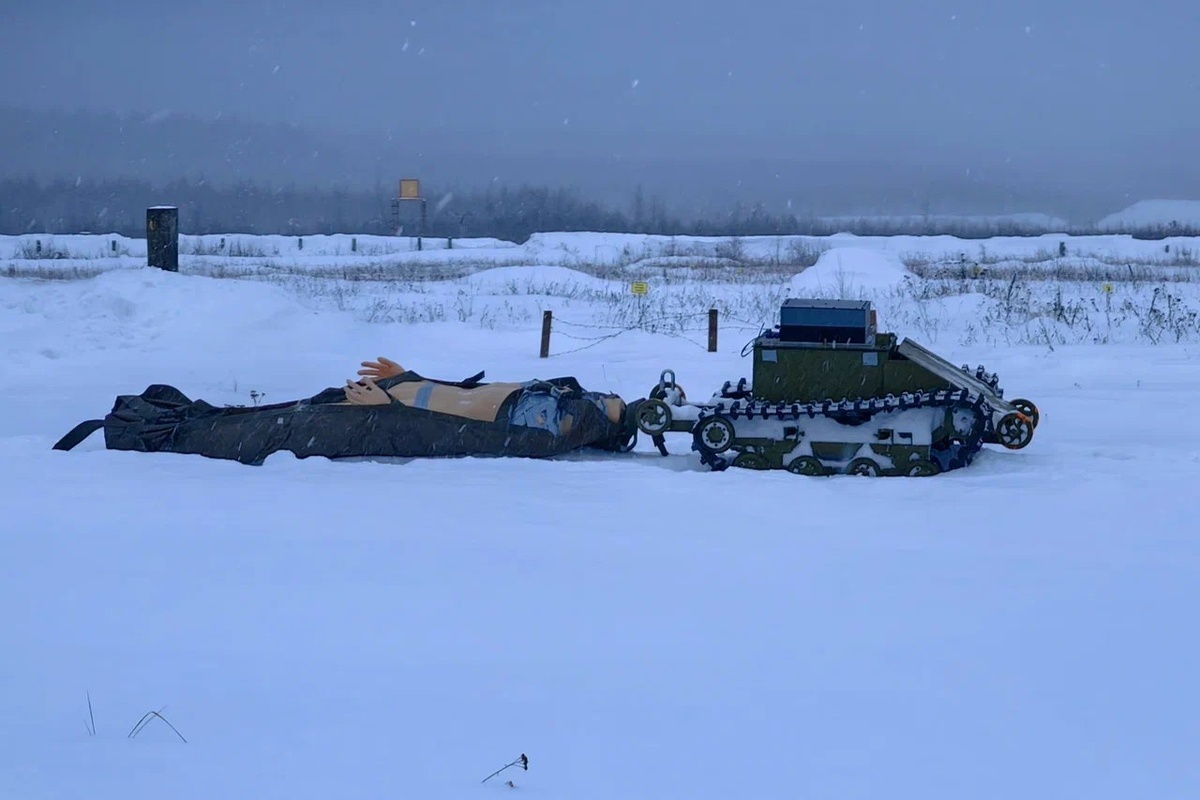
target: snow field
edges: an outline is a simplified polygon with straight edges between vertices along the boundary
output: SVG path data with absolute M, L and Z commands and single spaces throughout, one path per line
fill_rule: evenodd
M 959 295 L 877 248 L 826 255 L 805 273 L 660 275 L 643 301 L 629 295 L 627 281 L 553 263 L 397 284 L 279 274 L 240 281 L 125 267 L 83 280 L 0 279 L 0 602 L 8 611 L 0 620 L 0 794 L 29 798 L 492 796 L 509 788 L 547 798 L 1192 796 L 1200 786 L 1193 756 L 1200 728 L 1193 683 L 1199 651 L 1186 634 L 1190 608 L 1200 599 L 1192 485 L 1200 469 L 1200 430 L 1189 424 L 1200 383 L 1194 337 L 1150 339 L 1134 321 L 1111 326 L 1104 344 L 1047 313 L 1068 283 L 1028 280 L 1019 299 L 984 289 Z M 669 437 L 670 459 L 643 442 L 628 456 L 579 453 L 554 461 L 466 459 L 339 463 L 279 454 L 257 468 L 193 457 L 104 451 L 99 433 L 69 454 L 49 447 L 78 421 L 103 415 L 115 397 L 161 381 L 220 405 L 301 398 L 351 377 L 360 360 L 384 354 L 433 377 L 462 378 L 484 368 L 490 381 L 574 375 L 587 387 L 643 397 L 667 366 L 696 398 L 750 373 L 740 349 L 790 292 L 827 289 L 875 299 L 884 328 L 918 339 L 955 363 L 986 364 L 1010 396 L 1031 397 L 1044 413 L 1032 446 L 1016 453 L 989 446 L 970 469 L 931 479 L 805 479 L 783 473 L 705 472 L 681 435 Z M 1081 282 L 1079 300 L 1129 299 L 1142 312 L 1156 286 Z M 536 357 L 541 309 L 584 328 L 555 327 L 552 359 Z M 724 311 L 719 352 L 704 352 L 702 326 L 710 302 Z M 160 709 L 188 742 L 157 721 L 126 737 L 144 712 Z M 478 781 L 525 751 L 531 770 Z M 88 692 L 94 705 L 97 735 L 86 732 Z M 1189 309 L 1191 285 L 1170 283 Z

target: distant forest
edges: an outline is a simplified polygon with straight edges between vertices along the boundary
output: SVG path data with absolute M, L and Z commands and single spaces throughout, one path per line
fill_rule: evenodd
M 1035 222 L 1000 218 L 991 220 L 930 216 L 825 220 L 821 218 L 767 213 L 762 206 L 740 207 L 711 218 L 682 220 L 667 213 L 661 200 L 636 192 L 624 209 L 592 201 L 574 189 L 531 186 L 490 188 L 484 191 L 442 191 L 427 196 L 425 228 L 420 230 L 417 203 L 402 203 L 398 218 L 388 189 L 363 190 L 281 187 L 248 183 L 225 186 L 182 180 L 159 187 L 137 180 L 38 181 L 31 179 L 0 179 L 0 233 L 116 233 L 133 237 L 145 236 L 145 208 L 155 205 L 178 205 L 182 234 L 233 233 L 302 235 L 344 233 L 426 235 L 433 237 L 493 237 L 520 243 L 540 231 L 583 231 L 718 236 L 855 233 L 861 235 L 952 235 L 964 238 L 1034 235 L 1054 232 L 1095 233 L 1093 229 L 1049 229 Z M 1146 238 L 1200 235 L 1200 230 L 1174 226 L 1125 231 Z
M 478 133 L 399 130 L 387 134 L 317 131 L 293 126 L 162 112 L 148 116 L 86 111 L 44 111 L 0 106 L 0 234 L 88 232 L 144 236 L 146 206 L 177 205 L 182 233 L 318 234 L 331 233 L 396 234 L 392 203 L 400 176 L 420 177 L 427 200 L 427 236 L 494 237 L 519 242 L 538 231 L 590 231 L 722 236 L 789 234 L 946 234 L 975 238 L 1055 232 L 1051 216 L 1080 222 L 1100 219 L 1138 198 L 1195 196 L 1200 183 L 1200 166 L 1165 145 L 1158 159 L 1133 169 L 1117 159 L 1101 176 L 1076 164 L 997 164 L 973 158 L 958 162 L 939 152 L 822 154 L 782 140 L 730 140 L 721 151 L 688 151 L 685 141 L 645 134 L 615 139 L 570 133 L 528 142 L 503 141 Z M 418 234 L 416 208 L 406 203 L 399 221 L 405 234 Z M 1149 237 L 1188 232 L 1167 229 L 1142 232 Z

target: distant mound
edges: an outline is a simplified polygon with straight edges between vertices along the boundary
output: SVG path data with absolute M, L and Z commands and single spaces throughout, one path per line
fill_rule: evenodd
M 1145 229 L 1200 229 L 1200 200 L 1177 200 L 1151 199 L 1137 202 L 1121 211 L 1103 218 L 1098 224 L 1098 228 L 1103 231 L 1123 231 Z
M 790 282 L 789 294 L 794 297 L 810 297 L 832 299 L 866 299 L 883 294 L 900 287 L 913 276 L 897 256 L 880 250 L 858 247 L 836 247 L 823 253 L 815 264 L 794 277 Z

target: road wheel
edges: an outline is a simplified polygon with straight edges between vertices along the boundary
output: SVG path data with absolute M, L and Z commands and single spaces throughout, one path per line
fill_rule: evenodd
M 824 469 L 820 461 L 814 457 L 810 456 L 800 456 L 793 460 L 788 464 L 787 469 L 791 474 L 810 476 L 819 476 L 824 474 Z
M 846 469 L 846 474 L 859 476 L 876 477 L 880 475 L 880 467 L 875 461 L 869 458 L 858 458 L 851 461 Z
M 756 453 L 741 453 L 733 460 L 732 465 L 736 467 L 758 470 L 766 470 L 770 469 L 770 464 L 764 456 Z
M 735 436 L 735 432 L 732 422 L 722 417 L 711 417 L 701 422 L 697 432 L 697 439 L 700 445 L 710 452 L 716 454 L 723 453 L 731 447 Z
M 904 475 L 911 477 L 926 477 L 935 475 L 939 473 L 940 469 L 934 462 L 925 460 L 909 462 L 904 468 Z

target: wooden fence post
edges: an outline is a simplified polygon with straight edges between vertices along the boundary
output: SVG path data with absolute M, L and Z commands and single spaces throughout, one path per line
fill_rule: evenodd
M 713 308 L 708 311 L 708 352 L 717 352 L 718 332 L 718 310 Z
M 550 338 L 552 322 L 552 310 L 544 311 L 541 336 L 540 358 L 549 358 Z

